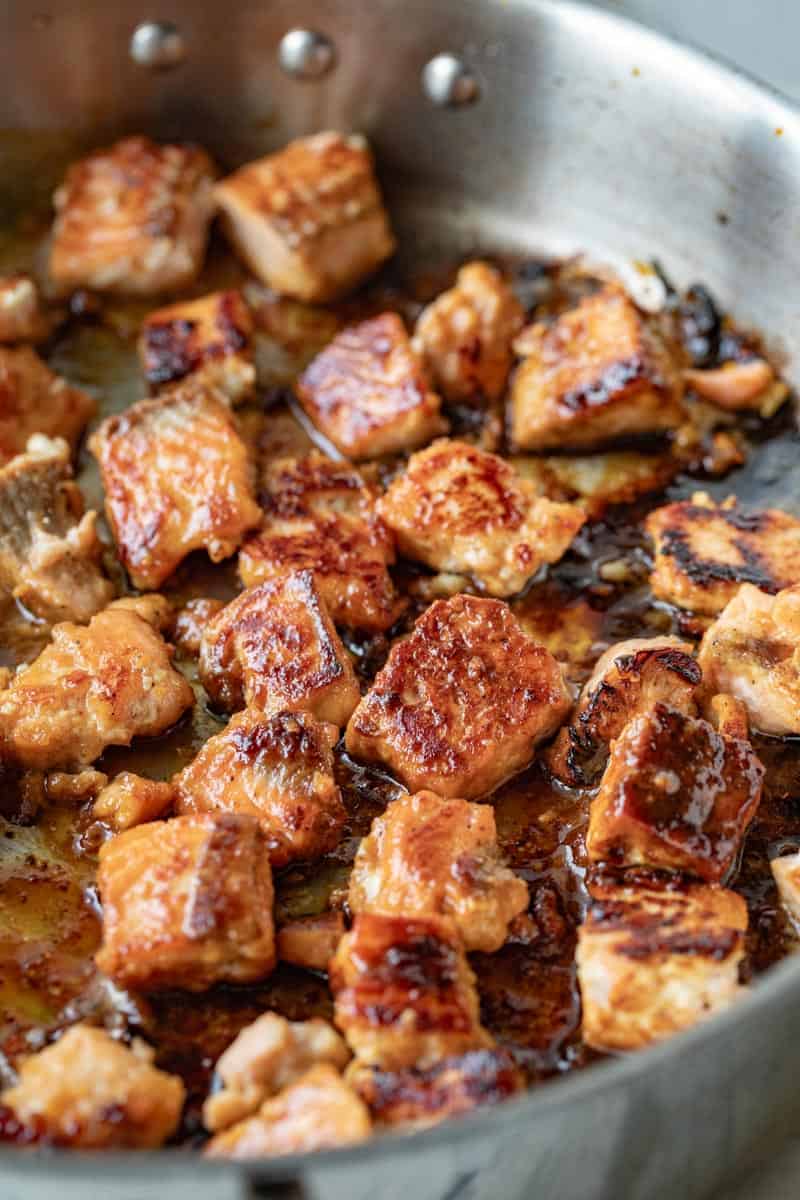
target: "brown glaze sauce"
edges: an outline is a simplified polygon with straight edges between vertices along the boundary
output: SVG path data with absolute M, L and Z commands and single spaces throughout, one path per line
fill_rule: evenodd
M 40 1047 L 66 1025 L 86 1015 L 126 1034 L 141 1033 L 157 1048 L 159 1065 L 184 1076 L 190 1100 L 178 1141 L 193 1143 L 203 1138 L 198 1109 L 208 1089 L 215 1060 L 240 1028 L 270 1007 L 294 1019 L 332 1013 L 326 978 L 283 964 L 257 987 L 219 987 L 199 995 L 169 993 L 143 998 L 125 996 L 99 981 L 91 959 L 99 940 L 99 907 L 93 880 L 96 850 L 104 835 L 86 810 L 46 802 L 37 814 L 25 809 L 13 779 L 0 780 L 0 1023 L 0 1085 L 18 1057 Z M 601 1057 L 582 1046 L 574 958 L 576 928 L 586 904 L 584 840 L 589 796 L 554 785 L 536 765 L 500 788 L 492 798 L 502 847 L 510 864 L 531 886 L 530 919 L 496 955 L 474 955 L 485 1023 L 522 1065 L 532 1086 Z M 651 599 L 647 586 L 647 548 L 638 522 L 663 491 L 633 505 L 611 509 L 585 527 L 568 556 L 511 604 L 523 623 L 566 663 L 571 681 L 581 684 L 604 647 L 626 637 L 693 631 L 692 620 Z M 274 371 L 277 385 L 241 414 L 246 435 L 280 454 L 309 448 L 308 435 L 285 405 L 281 390 L 341 323 L 390 309 L 413 321 L 423 304 L 451 281 L 457 263 L 422 271 L 393 266 L 364 292 L 332 312 L 266 297 L 261 308 L 262 355 Z M 767 768 L 765 796 L 731 884 L 745 896 L 751 913 L 746 973 L 756 975 L 794 947 L 769 871 L 769 857 L 800 842 L 800 740 L 760 739 L 755 745 Z M 145 393 L 134 346 L 141 318 L 155 304 L 79 303 L 44 352 L 52 367 L 101 397 L 103 415 L 121 410 Z M 352 762 L 340 747 L 336 764 L 349 819 L 340 845 L 318 863 L 288 867 L 277 876 L 277 922 L 344 907 L 349 864 L 372 819 L 402 790 L 388 777 Z M 666 493 L 673 499 L 706 485 L 715 493 L 789 508 L 798 446 L 789 403 L 771 422 L 748 421 L 748 466 L 718 481 L 677 475 Z M 196 680 L 193 661 L 179 652 L 177 661 L 197 689 L 196 711 L 165 737 L 108 752 L 96 766 L 111 775 L 125 769 L 164 779 L 189 762 L 202 742 L 221 726 Z M 539 315 L 593 285 L 535 262 L 504 261 L 524 304 Z M 177 605 L 196 597 L 230 598 L 237 590 L 234 562 L 215 567 L 198 554 L 182 566 L 164 590 Z M 0 614 L 0 666 L 31 660 L 48 635 L 8 605 Z M 503 423 L 466 406 L 450 413 L 455 433 L 497 445 Z M 192 295 L 242 283 L 238 266 L 216 245 Z M 0 269 L 26 268 L 39 234 L 29 228 L 0 240 Z M 392 636 L 350 642 L 364 686 L 386 657 Z M 405 630 L 424 607 L 417 587 L 425 573 L 402 562 L 393 572 L 400 588 L 412 594 L 411 605 L 392 635 Z M 707 326 L 688 309 L 684 317 L 699 363 L 713 355 Z M 89 506 L 102 507 L 97 469 L 84 449 L 79 477 Z M 0 1140 L 36 1141 L 38 1131 L 20 1129 L 10 1113 L 0 1111 Z M 621 579 L 607 568 L 622 558 L 628 565 Z M 117 583 L 126 586 L 110 555 Z M 387 478 L 397 467 L 380 468 Z

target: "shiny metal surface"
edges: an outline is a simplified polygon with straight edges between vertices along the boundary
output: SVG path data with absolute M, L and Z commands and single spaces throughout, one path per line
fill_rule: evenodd
M 365 130 L 376 146 L 399 227 L 416 247 L 512 245 L 561 254 L 583 249 L 636 277 L 635 263 L 656 253 L 680 285 L 700 276 L 742 320 L 769 329 L 785 355 L 789 376 L 800 382 L 800 116 L 788 103 L 706 59 L 614 17 L 574 4 L 527 0 L 234 0 L 222 5 L 171 0 L 166 13 L 186 38 L 187 60 L 172 73 L 144 73 L 128 57 L 130 30 L 154 14 L 142 0 L 52 0 L 44 22 L 41 7 L 11 0 L 0 10 L 0 128 L 28 130 L 26 137 L 0 137 L 0 195 L 50 183 L 61 172 L 61 149 L 139 129 L 164 137 L 196 137 L 229 166 L 279 145 L 291 136 L 326 126 Z M 353 1151 L 235 1167 L 170 1155 L 44 1160 L 6 1154 L 0 1158 L 2 1200 L 52 1200 L 78 1200 L 93 1192 L 105 1200 L 227 1200 L 269 1196 L 396 1200 L 524 1200 L 696 1200 L 791 1130 L 800 1061 L 800 963 L 790 961 L 770 973 L 734 1011 L 661 1047 L 560 1081 L 498 1108 L 412 1138 L 382 1139 Z M 445 48 L 470 64 L 481 81 L 479 103 L 463 108 L 434 108 L 420 86 L 421 70 Z M 277 56 L 283 34 L 296 27 L 324 30 L 337 46 L 338 68 L 312 85 L 283 74 Z M 780 503 L 778 471 L 769 496 Z
M 183 38 L 178 28 L 170 22 L 146 21 L 137 26 L 130 39 L 130 56 L 138 65 L 156 69 L 166 69 L 177 65 L 184 59 L 185 49 Z
M 473 103 L 479 98 L 480 90 L 477 78 L 460 57 L 449 53 L 440 53 L 432 58 L 423 69 L 421 77 L 423 89 L 428 97 L 434 104 L 444 107 L 459 107 Z
M 320 79 L 331 70 L 335 63 L 336 58 L 334 45 L 326 35 L 307 29 L 292 29 L 282 37 L 279 47 L 279 59 L 281 66 L 286 73 L 297 78 L 312 80 Z

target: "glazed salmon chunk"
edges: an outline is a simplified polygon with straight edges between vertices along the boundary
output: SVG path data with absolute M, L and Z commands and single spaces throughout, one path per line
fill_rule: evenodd
M 63 378 L 53 373 L 30 346 L 0 347 L 0 464 L 25 451 L 29 438 L 36 434 L 65 439 L 74 450 L 88 421 L 95 414 L 96 402 L 88 393 L 70 384 Z
M 92 813 L 95 818 L 106 823 L 117 833 L 146 822 L 160 818 L 171 808 L 174 798 L 174 790 L 170 783 L 149 779 L 128 771 L 123 771 L 99 791 L 92 808 Z
M 160 145 L 144 137 L 129 137 L 72 164 L 54 197 L 55 217 L 49 266 L 52 279 L 63 293 L 83 287 L 94 291 L 139 295 L 152 295 L 185 287 L 196 277 L 202 266 L 213 208 L 213 166 L 206 152 L 194 146 Z
M 412 791 L 430 789 L 443 796 L 469 799 L 484 795 L 532 761 L 536 745 L 554 733 L 570 708 L 570 697 L 559 665 L 547 650 L 525 634 L 506 603 L 459 594 L 451 599 L 437 601 L 418 619 L 411 634 L 393 645 L 387 662 L 351 717 L 346 734 L 347 750 L 356 758 L 384 764 Z
M 308 1152 L 352 1144 L 367 1139 L 372 1129 L 367 1107 L 332 1066 L 322 1063 L 311 1068 L 278 1095 L 264 1102 L 256 1114 L 213 1136 L 204 1152 L 209 1157 L 246 1158 Z
M 800 929 L 800 852 L 796 851 L 773 859 L 770 865 L 773 877 L 777 886 L 780 898 L 790 918 L 796 929 Z
M 95 959 L 98 967 L 120 987 L 146 991 L 168 988 L 203 990 L 218 982 L 249 983 L 267 976 L 275 966 L 272 877 L 264 837 L 254 817 L 229 813 L 192 815 L 142 824 L 117 835 L 103 845 L 99 854 L 98 886 L 103 908 L 103 941 Z
M 52 324 L 43 310 L 39 290 L 35 282 L 28 274 L 17 273 L 12 275 L 0 276 L 0 343 L 9 343 L 38 342 L 47 337 Z
M 363 138 L 325 132 L 291 142 L 280 151 L 244 166 L 217 184 L 215 195 L 224 230 L 235 250 L 258 278 L 278 292 L 306 301 L 328 301 L 352 289 L 394 252 L 395 244 L 374 172 L 371 154 Z
M 650 580 L 654 596 L 700 614 L 715 615 L 722 611 L 744 582 L 762 591 L 773 594 L 800 581 L 800 520 L 780 510 L 772 509 L 753 511 L 744 509 L 732 497 L 718 505 L 706 493 L 696 493 L 690 500 L 673 503 L 652 511 L 645 522 L 645 528 L 654 545 L 654 565 Z
M 400 553 L 440 571 L 469 575 L 490 595 L 503 597 L 518 593 L 544 564 L 559 561 L 586 519 L 583 510 L 577 505 L 558 503 L 537 495 L 534 485 L 521 478 L 505 460 L 463 442 L 443 439 L 411 456 L 405 471 L 394 480 L 378 504 L 378 512 L 395 535 Z
M 314 452 L 306 456 L 274 459 L 263 476 L 260 497 L 265 514 L 261 527 L 246 537 L 239 554 L 239 574 L 248 586 L 300 571 L 312 571 L 315 584 L 335 624 L 369 633 L 380 633 L 390 628 L 403 609 L 388 568 L 395 560 L 394 538 L 375 511 L 375 495 L 357 469 Z
M 194 759 L 173 779 L 178 813 L 242 813 L 257 819 L 265 842 L 264 852 L 275 867 L 296 859 L 313 859 L 337 846 L 346 815 L 339 789 L 334 780 L 333 746 L 337 739 L 337 727 L 321 723 L 306 712 L 280 712 L 270 716 L 250 707 L 237 714 L 223 730 L 206 741 Z
M 611 646 L 597 660 L 593 673 L 583 688 L 568 725 L 561 730 L 548 757 L 548 767 L 566 783 L 590 783 L 603 767 L 609 746 L 634 716 L 650 711 L 658 703 L 662 702 L 681 712 L 694 713 L 702 673 L 691 644 L 670 635 L 647 639 L 630 639 Z
M 454 286 L 441 294 L 423 311 L 416 324 L 413 343 L 438 391 L 450 403 L 485 401 L 493 404 L 502 397 L 513 361 L 512 342 L 524 323 L 523 309 L 498 270 L 484 262 L 477 261 L 466 264 L 459 270 Z
M 396 313 L 386 312 L 359 324 L 345 327 L 310 363 L 297 382 L 297 397 L 314 425 L 344 456 L 356 460 L 368 459 L 418 447 L 446 429 L 440 413 L 441 399 L 432 389 L 418 356 L 414 352 L 401 318 Z
M 37 619 L 51 623 L 63 620 L 87 621 L 113 599 L 114 588 L 101 569 L 102 546 L 96 528 L 97 514 L 93 511 L 85 512 L 81 493 L 73 478 L 70 449 L 64 440 L 35 435 L 29 441 L 25 451 L 0 468 L 0 586 Z
M 490 806 L 457 799 L 444 799 L 429 791 L 394 800 L 382 815 L 375 819 L 369 835 L 361 841 L 350 878 L 349 905 L 351 911 L 411 916 L 437 914 L 451 918 L 467 950 L 494 952 L 505 942 L 510 921 L 528 907 L 528 886 L 503 864 L 497 844 L 494 811 Z
M 178 302 L 150 313 L 143 322 L 138 341 L 139 355 L 143 373 L 151 391 L 156 392 L 180 382 L 189 376 L 200 377 L 211 386 L 216 388 L 234 404 L 250 398 L 254 390 L 256 380 L 250 311 L 238 291 L 229 290 L 211 294 L 198 299 Z
M 611 439 L 638 434 L 664 433 L 679 426 L 683 418 L 681 378 L 655 325 L 639 311 L 621 287 L 609 284 L 548 324 L 538 323 L 523 330 L 515 344 L 517 353 L 524 357 L 511 382 L 511 437 L 520 449 L 537 450 L 595 446 Z
M 295 1082 L 315 1064 L 326 1063 L 339 1070 L 346 1067 L 350 1054 L 344 1040 L 328 1022 L 318 1018 L 292 1023 L 276 1012 L 267 1012 L 242 1030 L 217 1061 L 215 1075 L 219 1087 L 209 1095 L 203 1107 L 204 1126 L 214 1133 L 254 1113 L 266 1099 Z
M 284 709 L 302 709 L 336 725 L 344 725 L 361 697 L 350 657 L 336 631 L 310 571 L 302 571 L 246 589 L 205 625 L 200 642 L 199 675 L 214 704 L 229 711 L 248 705 L 269 713 Z
M 591 802 L 587 847 L 590 860 L 626 867 L 643 866 L 687 871 L 708 882 L 720 882 L 732 867 L 749 824 L 757 811 L 761 796 L 763 768 L 748 742 L 725 736 L 703 720 L 657 703 L 651 711 L 634 718 L 612 744 L 609 759 L 598 793 Z
M 358 1061 L 392 1071 L 414 1066 L 423 1069 L 450 1055 L 493 1046 L 492 1038 L 480 1024 L 477 986 L 454 926 L 446 919 L 431 916 L 413 918 L 363 913 L 356 915 L 351 932 L 343 937 L 329 967 L 329 979 L 335 1002 L 334 1018 Z
M 609 886 L 599 889 L 579 930 L 576 957 L 583 1012 L 583 1039 L 589 1046 L 606 1051 L 635 1050 L 669 1036 L 731 1005 L 743 991 L 739 981 L 739 967 L 744 955 L 744 937 L 747 927 L 747 907 L 742 897 L 732 891 L 705 885 L 659 890 L 630 886 Z
M 134 611 L 113 605 L 94 617 L 86 627 L 64 622 L 53 627 L 51 641 L 30 665 L 19 670 L 0 697 L 0 761 L 36 768 L 79 768 L 96 760 L 108 746 L 128 746 L 135 737 L 155 736 L 169 729 L 192 705 L 195 697 L 189 684 L 172 665 L 170 648 L 152 626 Z
M 70 1027 L 57 1041 L 22 1061 L 17 1083 L 0 1094 L 0 1104 L 8 1106 L 22 1124 L 38 1124 L 54 1144 L 84 1150 L 133 1149 L 153 1149 L 162 1145 L 178 1127 L 185 1094 L 182 1080 L 153 1066 L 154 1051 L 142 1041 L 136 1038 L 129 1049 L 102 1029 L 80 1024 Z
M 253 496 L 253 466 L 228 405 L 220 394 L 201 385 L 189 383 L 155 399 L 141 401 L 120 414 L 107 418 L 90 439 L 90 447 L 99 464 L 105 493 L 106 514 L 113 531 L 119 556 L 136 588 L 158 588 L 192 550 L 204 549 L 215 563 L 233 554 L 247 530 L 258 524 L 262 513 Z
M 731 694 L 745 705 L 751 725 L 760 732 L 782 736 L 800 734 L 800 584 L 770 595 L 749 584 L 743 584 L 704 635 L 698 657 L 709 690 Z
M 346 1079 L 368 1106 L 375 1124 L 382 1127 L 401 1126 L 426 1127 L 485 1106 L 500 1103 L 524 1088 L 523 1076 L 510 1053 L 500 1048 L 474 1050 L 441 1059 L 425 1069 L 414 1068 L 392 1071 L 356 1062 L 347 1072 Z

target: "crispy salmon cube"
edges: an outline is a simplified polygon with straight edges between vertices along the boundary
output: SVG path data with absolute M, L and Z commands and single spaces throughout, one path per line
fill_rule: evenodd
M 309 1152 L 351 1144 L 367 1139 L 371 1129 L 369 1114 L 363 1102 L 344 1081 L 334 1067 L 321 1063 L 311 1068 L 294 1083 L 276 1096 L 264 1102 L 257 1114 L 236 1124 L 213 1137 L 204 1152 L 208 1157 L 247 1158 Z
M 115 537 L 119 555 L 135 587 L 142 589 L 158 588 L 192 550 L 205 549 L 215 563 L 235 552 L 247 530 L 258 524 L 262 513 L 254 498 L 252 465 L 230 410 L 220 394 L 191 382 L 158 398 L 138 402 L 120 414 L 108 417 L 91 437 L 90 447 L 100 466 L 105 493 L 106 512 Z
M 332 849 L 339 842 L 346 814 L 334 774 L 333 746 L 338 733 L 334 726 L 322 724 L 307 712 L 281 712 L 268 716 L 256 709 L 246 709 L 235 716 L 223 730 L 205 742 L 194 759 L 173 779 L 176 795 L 176 810 L 180 813 L 240 813 L 257 818 L 265 841 L 264 852 L 275 867 L 296 859 L 313 859 Z
M 0 462 L 6 462 L 25 450 L 30 437 L 36 433 L 51 438 L 63 437 L 74 451 L 86 424 L 96 409 L 96 402 L 87 393 L 54 374 L 30 346 L 0 347 Z
M 177 1129 L 186 1092 L 180 1079 L 153 1066 L 154 1051 L 138 1038 L 128 1048 L 101 1029 L 81 1024 L 70 1027 L 56 1042 L 23 1060 L 17 1083 L 0 1094 L 0 1103 L 12 1109 L 20 1122 L 43 1126 L 47 1138 L 57 1145 L 84 1150 L 119 1149 L 153 1149 L 162 1145 Z
M 148 991 L 173 987 L 201 991 L 218 982 L 249 983 L 269 975 L 275 964 L 272 879 L 264 834 L 252 816 L 227 813 L 190 815 L 139 825 L 110 839 L 100 849 L 97 881 L 103 908 L 103 941 L 96 957 L 97 967 L 121 987 Z
M 775 858 L 770 863 L 772 873 L 782 902 L 792 922 L 796 928 L 800 928 L 800 850 L 795 852 Z
M 9 592 L 24 609 L 42 621 L 53 622 L 69 619 L 84 623 L 113 599 L 114 588 L 101 569 L 102 544 L 98 536 L 95 511 L 84 512 L 82 493 L 73 479 L 69 445 L 63 440 L 33 435 L 25 451 L 0 468 L 0 587 Z
M 630 639 L 613 645 L 600 656 L 590 678 L 585 685 L 578 704 L 577 717 L 583 732 L 594 740 L 608 744 L 618 736 L 632 717 L 653 708 L 656 703 L 663 702 L 679 712 L 694 713 L 697 690 L 702 680 L 701 668 L 692 654 L 692 644 L 668 635 L 649 639 Z
M 547 650 L 525 634 L 506 603 L 460 595 L 433 603 L 417 621 L 411 634 L 393 646 L 387 662 L 351 717 L 346 734 L 347 750 L 356 758 L 385 764 L 412 791 L 429 789 L 448 797 L 472 798 L 486 794 L 531 761 L 536 745 L 554 732 L 570 708 L 570 698 L 558 663 Z
M 38 288 L 34 281 L 29 275 L 19 273 L 0 277 L 0 343 L 38 342 L 46 338 L 51 330 L 51 322 L 44 313 Z
M 621 287 L 610 284 L 558 317 L 552 325 L 536 324 L 522 331 L 516 343 L 517 352 L 525 356 L 514 376 L 511 389 L 511 435 L 517 447 L 533 450 L 591 446 L 626 435 L 663 433 L 677 427 L 683 419 L 682 380 L 655 326 L 639 312 Z
M 732 867 L 746 831 L 760 803 L 764 769 L 747 741 L 726 737 L 703 720 L 658 704 L 651 711 L 634 718 L 612 744 L 608 764 L 597 795 L 591 802 L 587 849 L 590 859 L 625 867 L 638 866 L 684 870 L 708 882 L 720 882 Z
M 358 1060 L 388 1070 L 431 1066 L 441 1058 L 493 1045 L 492 1039 L 480 1024 L 477 986 L 454 926 L 446 919 L 431 916 L 414 918 L 362 913 L 356 916 L 352 930 L 343 937 L 329 967 L 329 982 L 335 998 L 334 1018 Z
M 528 886 L 504 865 L 498 849 L 494 813 L 490 806 L 457 799 L 444 799 L 429 791 L 393 800 L 382 815 L 375 818 L 369 835 L 360 843 L 350 879 L 349 904 L 351 911 L 407 916 L 442 915 L 452 919 L 467 950 L 496 951 L 504 944 L 511 920 L 528 907 Z
M 583 1039 L 589 1046 L 608 1051 L 634 1050 L 660 1040 L 732 1004 L 742 992 L 738 968 L 744 956 L 744 935 L 747 928 L 747 907 L 742 897 L 728 890 L 703 884 L 659 890 L 633 886 L 610 886 L 598 889 L 579 932 L 576 958 L 583 1011 Z
M 757 511 L 742 509 L 733 497 L 719 505 L 704 493 L 697 493 L 689 500 L 669 504 L 650 513 L 645 522 L 646 531 L 653 541 L 655 553 L 650 582 L 655 597 L 701 614 L 717 615 L 735 595 L 742 583 L 748 583 L 762 591 L 773 594 L 800 581 L 800 520 L 780 510 L 768 509 Z
M 662 702 L 677 710 L 691 714 L 696 712 L 696 697 L 702 678 L 701 668 L 693 656 L 693 645 L 669 635 L 650 639 L 630 639 L 609 647 L 597 661 L 593 673 L 584 686 L 569 724 L 560 731 L 547 759 L 550 770 L 566 783 L 591 783 L 605 764 L 608 747 L 634 716 L 650 711 L 656 703 Z
M 395 245 L 374 172 L 371 154 L 363 138 L 326 132 L 290 142 L 283 150 L 246 165 L 219 183 L 215 192 L 224 230 L 233 246 L 253 273 L 276 291 L 307 301 L 328 301 L 352 289 L 394 252 Z
M 195 697 L 189 684 L 172 665 L 170 649 L 161 637 L 139 614 L 113 605 L 93 618 L 87 627 L 64 622 L 53 627 L 51 641 L 30 665 L 20 670 L 0 696 L 0 760 L 34 768 L 78 768 L 92 763 L 110 745 L 128 746 L 135 737 L 153 736 L 167 731 L 192 705 Z
M 252 338 L 253 328 L 249 310 L 239 291 L 229 290 L 208 295 L 198 299 L 178 302 L 149 314 L 142 324 L 138 345 L 143 373 L 153 393 L 178 383 L 190 375 L 198 377 L 217 389 L 235 404 L 248 398 L 254 391 L 256 379 Z
M 266 1099 L 297 1081 L 309 1068 L 320 1063 L 326 1063 L 339 1070 L 346 1066 L 350 1055 L 344 1040 L 327 1021 L 317 1018 L 301 1022 L 292 1022 L 275 1012 L 267 1012 L 242 1030 L 217 1061 L 215 1075 L 219 1087 L 207 1099 L 203 1107 L 204 1126 L 214 1133 L 254 1113 Z
M 239 573 L 246 586 L 288 575 L 295 571 L 312 570 L 316 586 L 335 624 L 372 633 L 385 632 L 395 621 L 403 608 L 388 570 L 394 559 L 394 538 L 375 511 L 374 494 L 354 467 L 313 452 L 305 457 L 273 460 L 263 476 L 264 491 L 260 494 L 265 516 L 261 527 L 245 539 L 239 555 Z
M 73 164 L 53 197 L 56 213 L 50 257 L 50 275 L 63 293 L 79 288 L 134 295 L 151 295 L 179 289 L 192 282 L 202 266 L 213 207 L 213 166 L 207 154 L 199 147 L 157 144 L 144 137 L 128 137 Z
M 286 709 L 304 709 L 323 721 L 343 726 L 359 701 L 360 693 L 349 654 L 338 636 L 310 571 L 302 571 L 246 589 L 206 624 L 202 634 L 199 661 L 199 676 L 214 704 L 229 711 L 248 705 L 268 713 Z
M 434 385 L 444 398 L 451 403 L 482 401 L 497 402 L 503 394 L 513 361 L 512 342 L 524 323 L 523 309 L 499 271 L 483 261 L 466 263 L 459 271 L 454 286 L 441 294 L 422 312 L 416 324 L 413 345 L 420 355 Z
M 520 477 L 504 459 L 463 442 L 443 439 L 411 456 L 405 471 L 396 477 L 378 504 L 378 512 L 395 535 L 400 553 L 441 571 L 472 576 L 491 595 L 503 597 L 518 593 L 543 564 L 559 561 L 586 519 L 583 510 L 575 505 L 558 503 L 537 495 L 534 486 Z
M 149 779 L 125 770 L 100 790 L 93 804 L 92 813 L 95 818 L 108 824 L 116 832 L 121 832 L 146 822 L 161 818 L 173 804 L 174 790 L 170 783 Z
M 744 704 L 751 724 L 761 732 L 783 736 L 800 734 L 800 584 L 785 589 L 772 596 L 749 584 L 742 585 L 703 637 L 698 656 L 708 690 L 728 693 Z
M 346 1073 L 346 1079 L 368 1106 L 376 1125 L 385 1127 L 400 1125 L 428 1126 L 479 1108 L 499 1103 L 525 1088 L 522 1074 L 507 1050 L 498 1048 L 473 1050 L 458 1056 L 443 1058 L 424 1069 L 414 1068 L 393 1071 L 359 1062 L 353 1063 Z
M 297 395 L 308 416 L 325 437 L 345 456 L 357 460 L 372 458 L 417 447 L 444 431 L 445 424 L 440 414 L 440 398 L 430 387 L 426 374 L 413 350 L 401 318 L 396 313 L 386 312 L 359 324 L 346 327 L 312 361 L 297 382 Z
M 278 929 L 276 939 L 279 960 L 311 970 L 327 971 L 328 964 L 346 930 L 343 913 L 337 911 L 329 911 L 316 916 L 303 917 L 287 922 Z
M 359 628 L 368 628 L 384 616 L 386 629 L 393 623 L 398 607 L 387 569 L 386 557 L 382 541 L 377 544 L 368 527 L 345 516 L 309 513 L 283 517 L 267 509 L 261 526 L 244 538 L 238 557 L 238 574 L 247 589 L 301 572 L 312 571 L 315 584 L 332 618 L 337 625 Z M 381 601 L 387 596 L 391 596 L 391 606 L 385 606 Z

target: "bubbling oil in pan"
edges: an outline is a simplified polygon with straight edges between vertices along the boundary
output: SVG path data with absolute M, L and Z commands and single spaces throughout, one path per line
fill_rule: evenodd
M 331 999 L 324 977 L 282 964 L 265 982 L 251 987 L 216 987 L 203 994 L 168 993 L 140 1000 L 121 995 L 98 978 L 91 958 L 99 943 L 100 921 L 94 878 L 98 833 L 89 813 L 51 805 L 27 825 L 10 792 L 0 799 L 0 912 L 0 1069 L 49 1040 L 61 1027 L 87 1015 L 142 1034 L 157 1048 L 159 1065 L 184 1076 L 190 1096 L 178 1142 L 202 1138 L 199 1112 L 216 1059 L 237 1032 L 268 1007 L 293 1019 L 331 1015 Z M 491 955 L 474 955 L 485 1025 L 515 1054 L 532 1085 L 601 1057 L 582 1045 L 574 957 L 576 931 L 586 900 L 584 881 L 588 795 L 553 784 L 536 765 L 502 787 L 492 798 L 502 850 L 531 889 L 532 933 Z M 575 684 L 584 681 L 603 646 L 627 637 L 686 631 L 684 617 L 652 599 L 647 586 L 647 551 L 639 520 L 659 499 L 651 493 L 646 504 L 613 507 L 586 528 L 564 560 L 511 604 L 524 625 L 564 660 Z M 751 914 L 746 971 L 757 974 L 794 947 L 767 864 L 776 852 L 800 841 L 800 740 L 755 739 L 767 771 L 764 797 L 731 885 L 745 896 Z M 134 343 L 146 305 L 111 303 L 70 317 L 44 354 L 54 369 L 98 396 L 104 415 L 125 408 L 143 393 Z M 315 914 L 343 901 L 352 856 L 372 820 L 401 789 L 379 772 L 359 765 L 338 749 L 337 772 L 349 819 L 340 845 L 318 863 L 290 866 L 276 877 L 278 921 Z M 719 497 L 735 492 L 743 502 L 799 510 L 800 446 L 789 404 L 770 422 L 752 422 L 748 464 L 720 480 L 676 475 L 665 494 L 677 499 L 700 485 Z M 155 778 L 166 778 L 188 762 L 220 723 L 207 707 L 191 661 L 177 659 L 198 693 L 194 713 L 163 737 L 108 752 L 96 766 L 111 775 L 128 768 Z M 275 300 L 263 323 L 260 353 L 279 382 L 287 382 L 335 329 L 335 317 L 293 302 Z M 390 308 L 412 321 L 425 301 L 450 283 L 457 266 L 391 267 L 335 315 L 351 321 Z M 277 387 L 241 414 L 249 437 L 265 434 L 283 453 L 308 449 L 310 441 Z M 526 306 L 558 303 L 580 286 L 573 271 L 507 259 L 503 263 Z M 177 605 L 198 596 L 231 597 L 237 589 L 233 564 L 214 566 L 198 554 L 183 565 L 163 590 Z M 9 605 L 1 613 L 0 659 L 5 666 L 30 660 L 45 643 L 47 634 Z M 216 246 L 193 295 L 243 283 L 237 265 Z M 40 232 L 29 228 L 0 240 L 0 269 L 27 265 Z M 388 653 L 388 637 L 350 645 L 365 684 Z M 103 508 L 97 469 L 84 449 L 78 476 L 89 506 Z M 456 428 L 466 436 L 479 432 L 480 418 L 465 409 L 454 414 Z M 401 589 L 419 573 L 402 562 L 395 573 Z M 413 604 L 396 633 L 409 626 L 420 607 Z

